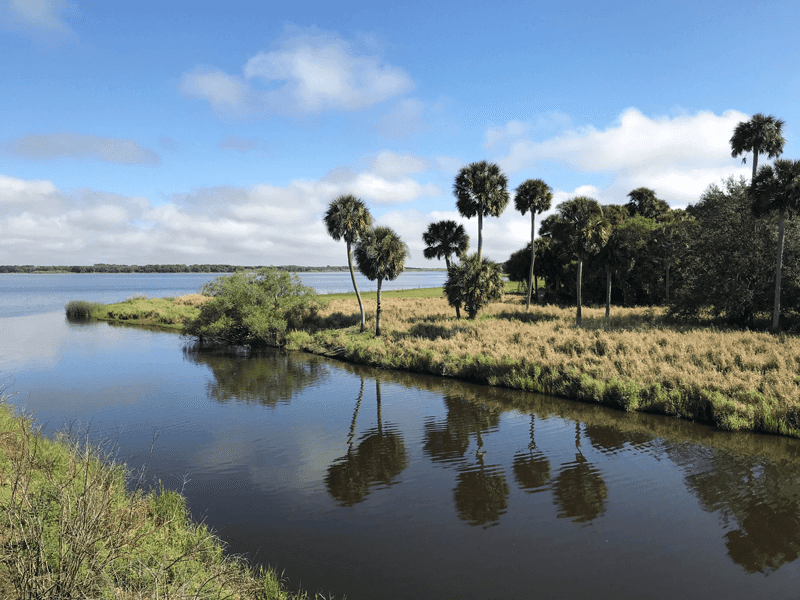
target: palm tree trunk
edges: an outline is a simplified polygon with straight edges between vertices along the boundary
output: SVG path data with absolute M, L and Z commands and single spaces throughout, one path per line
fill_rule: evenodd
M 349 434 L 348 439 L 348 447 L 351 449 L 355 432 L 357 417 L 363 397 L 364 389 L 364 379 L 362 375 L 361 380 L 361 386 L 360 391 L 352 420 Z
M 365 330 L 365 312 L 359 290 L 356 281 L 354 272 L 351 248 L 351 245 L 348 241 L 347 246 L 348 264 L 352 282 L 357 298 L 359 306 L 361 318 L 361 323 L 360 330 L 363 334 Z
M 776 277 L 775 294 L 772 329 L 777 330 L 779 326 L 780 302 L 781 278 L 782 254 L 784 237 L 786 209 L 781 209 L 779 215 L 778 245 L 776 265 Z
M 576 324 L 580 327 L 582 322 L 581 307 L 581 293 L 582 271 L 582 258 L 578 255 L 577 268 L 577 305 Z
M 534 239 L 535 235 L 535 211 L 531 209 L 531 261 L 528 286 L 526 306 L 526 311 L 528 311 L 530 306 L 531 296 L 533 285 L 533 279 L 535 255 Z
M 381 294 L 382 278 L 379 277 L 377 280 L 377 299 L 376 322 L 376 336 L 381 336 L 381 328 L 380 324 L 381 318 Z
M 482 250 L 482 224 L 483 216 L 481 211 L 479 209 L 478 216 L 479 229 L 478 236 L 478 248 L 477 255 L 478 253 L 478 258 L 480 261 Z
M 758 160 L 759 148 L 758 146 L 753 146 L 753 164 L 752 177 L 751 181 L 755 178 L 757 171 Z
M 449 256 L 445 256 L 446 266 L 449 274 L 451 265 L 450 261 Z M 461 320 L 460 308 L 461 307 L 457 306 L 455 308 L 457 316 L 457 319 Z
M 610 311 L 611 289 L 611 278 L 612 274 L 611 270 L 607 265 L 606 272 L 606 306 L 605 317 L 610 319 Z
M 380 379 L 376 377 L 375 381 L 376 385 L 376 395 L 377 411 L 378 429 L 379 435 L 382 435 L 382 415 L 381 398 L 380 383 Z

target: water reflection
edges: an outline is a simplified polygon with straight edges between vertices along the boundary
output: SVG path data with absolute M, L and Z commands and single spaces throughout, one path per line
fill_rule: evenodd
M 347 454 L 333 462 L 328 469 L 325 479 L 325 483 L 329 493 L 342 506 L 352 506 L 363 501 L 375 488 L 388 487 L 396 483 L 396 479 L 408 466 L 407 450 L 402 438 L 391 425 L 384 426 L 382 414 L 380 380 L 375 377 L 377 414 L 377 427 L 366 431 L 362 436 L 357 448 L 353 451 L 353 440 L 357 418 L 364 392 L 364 378 L 362 377 L 360 390 L 350 429 Z
M 208 384 L 208 394 L 210 398 L 222 403 L 234 400 L 274 407 L 281 403 L 287 404 L 304 388 L 320 383 L 330 373 L 327 365 L 319 359 L 291 353 L 270 351 L 259 353 L 249 353 L 233 348 L 210 348 L 197 345 L 184 347 L 184 356 L 192 362 L 208 366 L 214 375 L 213 381 Z
M 598 469 L 588 461 L 581 451 L 581 423 L 575 422 L 575 443 L 576 449 L 575 460 L 562 469 L 555 481 L 554 490 L 554 500 L 559 509 L 558 517 L 567 518 L 580 523 L 591 521 L 603 514 L 608 493 L 607 485 L 601 476 Z
M 502 468 L 499 464 L 486 466 L 484 462 L 485 452 L 476 453 L 477 465 L 472 465 L 459 469 L 456 488 L 454 490 L 454 499 L 460 518 L 475 526 L 489 527 L 498 524 L 500 516 L 505 513 L 508 505 L 509 488 Z
M 465 397 L 457 395 L 445 395 L 443 399 L 447 412 L 445 421 L 437 423 L 433 419 L 429 419 L 425 424 L 423 451 L 434 461 L 448 463 L 462 460 L 470 444 L 470 435 L 474 433 L 479 451 L 483 446 L 483 434 L 493 429 L 497 429 L 502 412 L 484 405 L 468 401 Z
M 550 462 L 546 455 L 536 447 L 535 436 L 535 414 L 530 415 L 530 441 L 527 452 L 519 452 L 514 456 L 513 467 L 516 480 L 521 489 L 529 493 L 535 493 L 543 491 L 550 478 L 551 470 Z

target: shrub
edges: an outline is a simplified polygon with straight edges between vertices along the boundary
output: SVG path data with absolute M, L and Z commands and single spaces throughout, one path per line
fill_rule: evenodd
M 71 320 L 76 320 L 87 319 L 91 317 L 92 312 L 101 306 L 99 303 L 77 300 L 72 300 L 65 307 L 66 313 L 66 317 Z
M 201 307 L 199 316 L 188 323 L 185 329 L 187 335 L 195 337 L 202 343 L 259 346 L 271 345 L 280 346 L 284 344 L 287 331 L 301 328 L 317 312 L 316 294 L 312 289 L 302 285 L 297 276 L 274 268 L 263 268 L 254 272 L 239 271 L 229 276 L 223 276 L 203 286 L 202 292 L 211 298 Z
M 465 258 L 458 264 L 452 264 L 448 270 L 448 276 L 444 286 L 444 292 L 449 304 L 455 308 L 466 307 L 469 318 L 473 320 L 477 317 L 478 312 L 493 301 L 500 300 L 504 293 L 504 285 L 500 272 L 500 266 L 496 263 L 485 258 L 480 258 L 476 253 Z

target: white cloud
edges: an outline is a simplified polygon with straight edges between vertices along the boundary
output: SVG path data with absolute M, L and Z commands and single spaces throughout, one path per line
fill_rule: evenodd
M 74 133 L 57 133 L 53 134 L 32 134 L 10 140 L 6 145 L 13 153 L 34 158 L 51 158 L 64 156 L 81 157 L 86 157 L 113 163 L 151 165 L 156 165 L 160 163 L 160 156 L 151 149 L 143 148 L 134 140 L 113 138 Z
M 730 175 L 747 172 L 730 155 L 729 139 L 737 123 L 747 119 L 747 115 L 731 109 L 719 116 L 709 112 L 671 117 L 651 118 L 633 108 L 625 110 L 616 123 L 602 131 L 591 127 L 573 129 L 541 142 L 524 139 L 511 140 L 510 132 L 521 131 L 518 123 L 510 124 L 503 131 L 491 130 L 487 133 L 487 144 L 490 140 L 496 145 L 503 141 L 510 142 L 508 154 L 498 161 L 506 171 L 515 172 L 534 168 L 540 162 L 563 162 L 580 173 L 610 173 L 613 178 L 608 188 L 600 192 L 610 202 L 622 203 L 630 190 L 640 186 L 650 187 L 674 206 L 682 206 L 698 200 L 700 194 L 708 185 Z
M 390 151 L 381 151 L 373 160 L 371 166 L 371 171 L 377 175 L 390 180 L 396 180 L 405 175 L 423 172 L 430 170 L 431 166 L 431 162 L 425 159 L 409 154 L 403 154 Z
M 425 128 L 422 118 L 425 111 L 425 106 L 423 102 L 413 98 L 407 98 L 398 101 L 391 110 L 381 117 L 375 128 L 379 134 L 385 137 L 393 139 L 410 137 L 415 134 L 421 131 Z
M 354 45 L 334 35 L 320 33 L 315 30 L 308 34 L 301 34 L 286 38 L 279 49 L 259 53 L 249 59 L 243 69 L 243 77 L 228 74 L 218 69 L 199 69 L 183 75 L 180 88 L 185 94 L 207 100 L 218 110 L 242 113 L 299 115 L 327 111 L 349 111 L 369 107 L 413 89 L 413 82 L 403 70 L 386 64 L 375 54 L 359 53 Z
M 73 4 L 63 0 L 0 0 L 0 23 L 14 29 L 37 34 L 44 34 L 53 37 L 72 37 L 74 34 L 63 18 L 74 8 Z

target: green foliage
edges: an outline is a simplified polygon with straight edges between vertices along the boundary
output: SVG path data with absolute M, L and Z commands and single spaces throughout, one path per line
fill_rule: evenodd
M 469 238 L 463 226 L 451 220 L 444 220 L 435 223 L 431 223 L 423 234 L 423 241 L 426 245 L 423 254 L 426 259 L 444 259 L 449 269 L 451 256 L 461 257 L 465 255 L 469 247 Z
M 287 331 L 301 328 L 306 321 L 316 313 L 317 307 L 315 291 L 301 284 L 297 276 L 271 268 L 266 268 L 253 272 L 240 271 L 232 275 L 221 277 L 203 286 L 202 292 L 212 298 L 202 306 L 199 316 L 186 325 L 185 333 L 204 343 L 258 346 L 271 345 L 282 345 Z
M 757 313 L 770 311 L 774 298 L 774 269 L 777 244 L 778 217 L 774 213 L 760 218 L 755 217 L 751 209 L 752 200 L 749 187 L 743 177 L 738 180 L 729 177 L 721 186 L 712 185 L 704 192 L 699 203 L 688 208 L 687 212 L 696 218 L 696 224 L 692 226 L 691 244 L 684 260 L 685 283 L 676 291 L 675 301 L 671 308 L 672 316 L 696 318 L 705 314 L 733 323 L 752 326 Z M 787 219 L 784 251 L 785 263 L 782 280 L 787 301 L 785 308 L 797 308 L 800 291 L 800 223 L 797 218 Z
M 751 151 L 753 152 L 753 179 L 757 175 L 758 154 L 765 154 L 770 158 L 775 158 L 782 153 L 785 141 L 782 135 L 782 129 L 784 121 L 773 116 L 757 113 L 748 121 L 741 122 L 735 127 L 733 135 L 730 140 L 733 158 Z M 742 162 L 746 163 L 746 156 Z
M 457 199 L 456 206 L 460 214 L 468 219 L 478 215 L 479 221 L 478 256 L 482 255 L 482 231 L 483 217 L 488 216 L 499 217 L 505 209 L 509 201 L 509 195 L 507 189 L 507 179 L 505 175 L 497 164 L 483 161 L 467 165 L 460 170 L 454 182 L 454 193 Z
M 448 270 L 448 277 L 445 283 L 444 292 L 449 304 L 454 307 L 465 307 L 470 319 L 475 319 L 479 311 L 493 301 L 502 299 L 504 292 L 504 284 L 501 277 L 500 266 L 492 261 L 473 254 L 463 259 L 459 264 L 453 265 Z
M 92 312 L 98 309 L 101 305 L 98 303 L 79 300 L 74 300 L 67 303 L 65 307 L 66 315 L 67 319 L 74 320 L 85 320 L 92 316 Z

